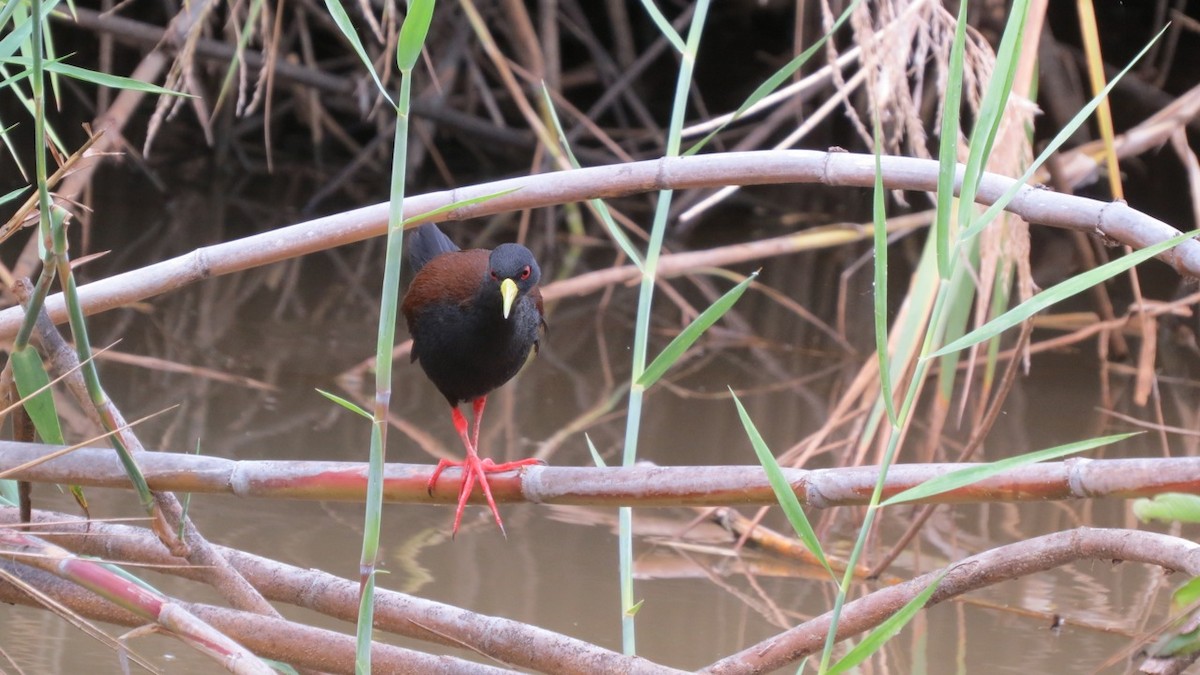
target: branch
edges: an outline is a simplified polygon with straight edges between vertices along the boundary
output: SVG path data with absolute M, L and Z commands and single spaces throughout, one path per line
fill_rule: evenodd
M 1200 544 L 1158 533 L 1116 529 L 1077 528 L 1002 546 L 968 558 L 947 568 L 946 575 L 926 608 L 970 591 L 1054 568 L 1081 560 L 1128 561 L 1157 565 L 1172 571 L 1182 571 L 1193 576 L 1200 575 Z M 831 613 L 827 613 L 710 665 L 702 672 L 725 675 L 769 672 L 786 666 L 821 650 L 830 625 Z M 876 591 L 865 597 L 847 604 L 843 609 L 838 626 L 838 638 L 843 640 L 874 628 L 922 591 L 941 574 L 939 569 L 901 584 Z
M 509 665 L 543 672 L 584 674 L 606 672 L 660 675 L 679 672 L 638 658 L 628 657 L 570 637 L 508 619 L 477 614 L 464 609 L 389 590 L 376 589 L 375 629 L 455 648 L 465 647 Z M 358 583 L 317 570 L 299 568 L 230 548 L 216 546 L 229 563 L 268 599 L 288 603 L 353 623 L 357 615 L 359 598 Z M 146 529 L 82 519 L 69 515 L 39 511 L 34 513 L 34 532 L 78 553 L 97 556 L 110 561 L 130 561 L 159 566 L 160 572 L 200 581 L 201 572 L 166 552 L 156 538 Z M 18 526 L 17 508 L 0 508 L 0 526 Z M 197 614 L 223 629 L 222 623 L 197 610 Z M 241 640 L 236 631 L 228 634 Z
M 323 672 L 354 673 L 354 639 L 350 636 L 281 619 L 225 608 L 193 603 L 178 603 L 189 612 L 259 656 L 287 663 L 297 667 Z M 0 569 L 10 572 L 88 620 L 137 627 L 144 625 L 146 620 L 128 611 L 119 609 L 96 596 L 47 572 L 8 561 L 0 561 Z M 383 672 L 418 672 L 434 674 L 456 673 L 489 675 L 508 671 L 447 656 L 437 656 L 378 642 L 373 647 L 373 662 Z M 0 582 L 0 602 L 38 607 L 42 605 L 14 586 Z
M 468 200 L 512 190 L 508 194 L 437 214 L 429 221 L 451 221 L 598 198 L 612 198 L 645 192 L 731 185 L 814 183 L 832 186 L 872 187 L 875 175 L 874 155 L 796 150 L 728 153 L 637 162 L 526 176 L 407 198 L 405 202 L 406 219 Z M 86 313 L 92 314 L 127 305 L 207 278 L 233 273 L 382 235 L 386 231 L 388 204 L 382 203 L 195 250 L 191 253 L 82 286 L 78 291 Z M 1107 203 L 1025 185 L 1017 194 L 1007 210 L 1033 222 L 1100 235 L 1138 249 L 1177 236 L 1181 232 L 1120 202 Z M 886 156 L 882 163 L 886 189 L 935 191 L 938 165 L 936 161 Z M 1200 278 L 1200 242 L 1190 240 L 1159 256 L 1183 275 Z M 986 173 L 978 192 L 979 203 L 990 204 L 1015 182 L 1006 177 Z M 576 279 L 549 285 L 542 293 L 546 300 L 594 291 L 580 288 Z M 11 308 L 0 313 L 0 340 L 13 338 L 21 321 L 21 309 Z M 45 306 L 54 322 L 66 320 L 60 293 L 48 299 Z
M 572 638 L 509 620 L 485 616 L 385 589 L 378 594 L 377 629 L 449 646 L 465 646 L 510 665 L 544 672 L 567 673 L 619 672 L 642 673 L 677 672 L 641 659 L 631 659 Z M 951 565 L 929 606 L 984 587 L 1083 560 L 1141 562 L 1200 576 L 1200 544 L 1163 534 L 1117 529 L 1077 528 L 995 548 Z M 319 571 L 301 569 L 225 547 L 217 547 L 233 566 L 268 598 L 297 605 L 350 622 L 357 609 L 357 584 Z M 200 574 L 163 551 L 154 536 L 146 529 L 91 521 L 62 514 L 37 511 L 33 520 L 39 536 L 52 537 L 59 545 L 83 554 L 164 566 L 160 572 L 198 580 Z M 821 649 L 831 616 L 825 614 L 710 665 L 704 672 L 725 674 L 760 673 L 784 667 Z M 843 608 L 838 638 L 845 639 L 874 628 L 942 574 L 939 569 L 898 585 L 881 588 Z M 194 613 L 236 638 L 243 637 L 218 619 L 193 606 Z M 16 508 L 0 508 L 0 526 L 17 524 Z M 267 617 L 245 616 L 253 625 L 272 625 Z M 0 601 L 11 597 L 0 584 Z
M 770 505 L 778 502 L 760 466 L 611 467 L 607 468 L 533 466 L 489 478 L 496 502 L 580 505 L 687 506 Z M 936 495 L 920 503 L 1018 502 L 1109 497 L 1128 498 L 1174 492 L 1200 494 L 1200 457 L 1095 460 L 1075 458 L 1060 462 L 1045 462 L 1009 470 L 977 483 Z M 363 501 L 368 465 L 357 462 L 275 460 L 235 460 L 178 453 L 148 452 L 135 454 L 152 490 L 233 495 L 252 498 Z M 0 441 L 0 478 L 123 489 L 130 487 L 121 465 L 108 449 L 83 448 L 42 463 L 37 460 L 60 450 L 60 446 Z M 784 471 L 799 499 L 812 508 L 825 508 L 866 504 L 877 479 L 877 466 Z M 451 504 L 457 501 L 458 469 L 447 470 L 431 496 L 426 487 L 433 465 L 391 463 L 385 469 L 385 500 L 391 503 Z M 977 464 L 897 464 L 888 471 L 884 499 L 948 472 Z
M 178 602 L 156 591 L 133 583 L 109 567 L 94 560 L 82 559 L 59 547 L 45 542 L 42 538 L 14 529 L 0 529 L 0 547 L 7 558 L 21 561 L 13 569 L 14 574 L 20 573 L 22 567 L 33 567 L 93 592 L 119 607 L 135 615 L 136 625 L 151 623 L 217 662 L 229 672 L 268 675 L 274 671 L 244 647 L 192 614 Z
M 207 582 L 235 607 L 267 615 L 279 616 L 274 608 L 262 598 L 211 549 L 211 545 L 191 520 L 185 517 L 183 508 L 173 493 L 159 490 L 153 492 L 158 519 L 156 530 L 163 539 L 164 545 L 170 546 L 181 538 L 191 563 L 206 571 Z M 125 422 L 123 416 L 113 401 L 106 396 L 101 404 L 93 403 L 80 371 L 77 356 L 47 318 L 43 308 L 38 319 L 38 338 L 47 356 L 47 363 L 54 374 L 65 378 L 66 389 L 77 401 L 81 409 L 89 413 L 93 423 L 102 427 L 119 429 L 125 446 L 135 455 L 158 454 L 145 452 L 139 438 Z M 116 454 L 110 450 L 101 450 L 106 459 L 116 463 L 125 475 L 124 487 L 133 488 L 129 475 Z M 13 290 L 24 304 L 28 287 L 26 283 L 14 286 Z M 109 422 L 105 423 L 99 418 L 107 414 Z

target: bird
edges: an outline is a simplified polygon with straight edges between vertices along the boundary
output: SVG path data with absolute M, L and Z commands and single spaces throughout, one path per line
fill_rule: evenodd
M 542 331 L 546 329 L 541 292 L 538 285 L 542 273 L 531 251 L 520 244 L 504 243 L 491 250 L 481 249 L 462 250 L 433 223 L 422 224 L 408 237 L 407 256 L 414 274 L 401 305 L 412 340 L 411 361 L 417 363 L 451 406 L 452 422 L 467 452 L 462 461 L 441 459 L 426 485 L 431 496 L 439 476 L 448 467 L 461 466 L 462 477 L 451 537 L 457 533 L 466 504 L 477 481 L 503 536 L 507 536 L 486 475 L 544 462 L 532 458 L 496 464 L 489 458 L 480 459 L 478 452 L 479 429 L 488 394 L 511 380 L 539 348 Z M 470 402 L 474 420 L 470 428 L 458 405 Z

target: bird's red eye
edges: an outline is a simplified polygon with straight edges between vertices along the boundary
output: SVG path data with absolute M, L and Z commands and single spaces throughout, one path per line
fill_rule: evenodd
M 497 275 L 496 271 L 492 270 L 491 269 L 490 274 L 491 279 L 496 280 L 498 279 L 498 275 Z
M 529 266 L 525 266 L 522 270 L 520 274 L 520 279 L 525 280 L 529 278 L 531 274 L 531 269 Z

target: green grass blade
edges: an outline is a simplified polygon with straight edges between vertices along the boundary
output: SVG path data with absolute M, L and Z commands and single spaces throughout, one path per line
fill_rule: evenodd
M 682 54 L 686 51 L 683 39 L 661 12 L 652 0 L 642 0 L 642 5 L 663 36 L 670 42 L 677 52 Z
M 927 358 L 939 357 L 957 350 L 962 350 L 989 339 L 1029 318 L 1038 312 L 1107 280 L 1197 235 L 1200 230 L 1194 230 L 1134 252 L 1071 278 L 1044 291 L 931 354 Z
M 0 58 L 7 58 L 13 56 L 25 45 L 30 43 L 33 26 L 48 26 L 47 16 L 58 4 L 57 0 L 50 0 L 41 4 L 40 11 L 41 21 L 30 21 L 28 2 L 5 2 L 0 13 L 0 26 L 6 25 L 11 17 L 12 29 L 0 42 Z
M 1181 632 L 1171 633 L 1161 638 L 1152 646 L 1147 649 L 1146 653 L 1150 656 L 1157 659 L 1179 658 L 1192 655 L 1200 650 L 1200 628 L 1195 628 L 1194 618 L 1190 621 L 1177 623 L 1175 630 Z M 1173 670 L 1161 670 L 1158 672 L 1177 672 Z M 1185 630 L 1190 626 L 1192 630 Z
M 0 505 L 11 507 L 17 507 L 19 503 L 19 493 L 16 481 L 10 480 L 0 480 Z
M 973 129 L 971 138 L 972 150 L 979 149 L 980 170 L 991 155 L 995 140 L 1002 125 L 1008 100 L 1011 96 L 1023 41 L 1030 0 L 1016 0 L 1009 9 L 1004 32 L 996 52 L 995 69 L 989 79 L 988 87 L 980 104 L 979 117 Z
M 358 617 L 373 616 L 375 580 L 376 570 L 373 569 L 362 584 L 360 592 L 360 604 Z M 370 652 L 372 642 L 369 637 L 365 640 L 359 638 L 356 643 L 356 656 L 355 669 L 356 675 L 372 675 Z M 368 628 L 364 630 L 368 635 L 373 632 L 373 628 Z M 360 629 L 358 634 L 362 635 L 363 629 Z
M 805 546 L 818 560 L 836 583 L 837 579 L 824 554 L 819 541 L 801 505 L 776 460 L 758 431 L 753 421 L 736 395 L 730 388 L 739 416 L 759 460 L 763 466 L 773 490 L 780 505 L 799 538 Z
M 323 396 L 350 411 L 358 414 L 369 420 L 373 420 L 372 414 L 353 402 L 327 391 L 317 388 L 316 391 Z
M 24 400 L 24 406 L 39 435 L 44 443 L 64 445 L 64 439 L 50 387 L 50 379 L 36 350 L 28 345 L 23 348 L 14 349 L 10 356 L 14 378 L 18 391 Z
M 1195 577 L 1182 585 L 1172 594 L 1172 604 L 1176 610 L 1180 610 L 1190 606 L 1194 603 L 1200 600 L 1200 577 Z
M 755 271 L 716 301 L 698 316 L 678 335 L 671 341 L 638 378 L 637 385 L 644 388 L 649 388 L 702 336 L 705 331 L 730 310 L 757 276 L 759 272 Z
M 369 56 L 366 51 L 356 31 L 350 18 L 340 0 L 325 0 L 325 4 L 333 20 L 349 43 L 372 78 L 382 96 L 394 107 L 395 103 L 380 79 Z
M 942 104 L 943 116 L 941 121 L 939 145 L 939 166 L 937 196 L 937 206 L 935 214 L 935 235 L 939 276 L 944 279 L 948 278 L 950 267 L 950 219 L 953 200 L 953 188 L 957 167 L 957 145 L 960 120 L 961 92 L 963 79 L 968 0 L 961 0 L 947 70 L 947 83 Z
M 1092 114 L 1100 104 L 1129 71 L 1150 49 L 1166 31 L 1168 27 L 1164 27 L 1155 37 L 1151 39 L 1123 70 L 1110 80 L 1100 93 L 1089 101 L 1058 133 L 1046 146 L 1033 163 L 1028 166 L 1023 174 L 979 217 L 962 233 L 961 240 L 966 240 L 977 235 L 985 227 L 1010 203 L 1015 196 L 1030 180 L 1036 171 L 1042 167 Z
M 959 205 L 959 222 L 961 227 L 971 222 L 975 203 L 975 196 L 996 137 L 1004 120 L 1004 112 L 1010 93 L 1017 66 L 1018 54 L 1024 31 L 1025 20 L 1028 13 L 1029 0 L 1016 0 L 1011 8 L 996 56 L 994 68 L 979 108 L 969 143 L 970 151 L 963 174 Z
M 356 673 L 368 675 L 372 672 L 371 658 L 374 624 L 374 591 L 378 569 L 382 516 L 383 489 L 388 427 L 387 414 L 392 394 L 392 352 L 400 297 L 399 290 L 403 253 L 404 207 L 409 133 L 412 68 L 400 69 L 400 88 L 394 105 L 396 116 L 394 132 L 384 273 L 380 299 L 380 311 L 377 331 L 374 405 L 371 415 L 371 431 L 360 563 L 360 604 L 356 624 Z M 427 35 L 433 3 L 429 2 L 428 7 L 411 7 L 401 27 L 401 33 L 407 32 L 404 58 L 411 56 L 413 64 L 421 52 L 421 44 L 413 44 L 414 37 Z M 325 0 L 331 9 L 339 0 Z M 378 80 L 368 60 L 364 59 L 364 63 Z
M 1018 269 L 1015 260 L 998 261 L 995 270 L 992 295 L 988 309 L 990 318 L 1000 315 L 1009 308 L 1015 288 L 1013 281 Z M 985 349 L 985 359 L 982 377 L 983 391 L 991 391 L 999 370 L 1002 341 L 998 335 L 987 342 Z M 953 383 L 948 381 L 941 389 L 947 401 L 952 397 Z M 957 356 L 961 356 L 963 352 L 956 352 L 954 356 L 943 357 L 940 369 L 952 358 L 955 369 L 957 366 Z M 947 334 L 947 339 L 955 339 L 961 335 L 952 337 Z
M 260 657 L 260 660 L 275 671 L 284 675 L 300 675 L 299 671 L 288 663 L 273 660 Z
M 1137 518 L 1145 523 L 1154 520 L 1169 522 L 1180 521 L 1190 523 L 1200 522 L 1200 495 L 1177 493 L 1165 493 L 1157 495 L 1152 499 L 1143 498 L 1135 500 L 1132 506 L 1132 511 Z
M 625 254 L 640 270 L 644 270 L 644 263 L 642 257 L 621 228 L 616 224 L 606 203 L 600 199 L 594 199 L 589 201 L 597 211 L 603 224 L 611 237 L 618 245 Z M 577 169 L 581 167 L 570 146 L 553 102 L 549 95 L 549 91 L 543 82 L 541 89 L 544 107 L 548 111 L 560 144 L 573 167 Z
M 941 342 L 958 339 L 966 333 L 975 305 L 977 285 L 977 278 L 974 271 L 979 269 L 979 249 L 977 240 L 962 242 L 959 254 L 967 263 L 953 266 L 949 279 L 942 282 L 946 290 L 940 330 L 938 337 Z M 939 359 L 937 378 L 937 392 L 943 401 L 948 402 L 952 399 L 958 376 L 958 365 L 963 352 L 954 352 Z M 1007 308 L 992 304 L 993 316 L 1001 313 Z
M 12 201 L 22 196 L 25 192 L 29 190 L 31 186 L 25 186 L 13 190 L 0 197 L 0 206 L 10 201 Z
M 9 75 L 0 81 L 0 90 L 8 90 L 10 86 L 19 81 L 27 79 L 32 71 L 30 68 L 26 68 L 15 74 Z M 6 133 L 18 125 L 15 124 L 4 130 Z
M 418 60 L 430 27 L 435 4 L 435 0 L 409 0 L 407 13 L 402 24 L 397 47 L 396 60 L 399 70 L 405 73 L 410 73 Z
M 590 453 L 594 463 L 597 467 L 603 468 L 607 466 L 606 463 L 591 439 L 589 435 L 585 433 L 585 438 Z
M 27 172 L 20 158 L 20 155 L 12 137 L 10 131 L 18 126 L 16 123 L 8 127 L 0 128 L 0 140 L 9 154 L 20 173 L 22 178 L 27 178 Z M 6 89 L 4 85 L 0 85 L 0 90 Z M 0 120 L 0 127 L 3 127 L 3 122 Z
M 254 33 L 253 26 L 262 13 L 262 0 L 252 0 L 241 29 L 238 33 L 238 39 L 235 46 L 233 55 L 230 59 L 225 74 L 221 83 L 216 101 L 212 106 L 212 111 L 220 110 L 228 94 L 232 89 L 234 78 L 239 68 L 244 66 L 245 61 L 244 56 L 249 40 Z
M 14 2 L 5 2 L 0 5 L 0 27 L 6 26 L 14 14 L 17 8 L 22 3 Z M 22 27 L 20 22 L 14 22 L 14 31 Z
M 158 95 L 165 95 L 181 97 L 194 97 L 189 94 L 173 90 L 131 78 L 108 74 L 60 62 L 46 62 L 47 71 L 94 84 L 115 89 L 125 89 Z
M 34 97 L 22 89 L 19 82 L 9 78 L 7 69 L 0 67 L 0 77 L 5 78 L 4 91 L 15 96 L 30 115 L 35 118 L 35 128 L 38 124 L 39 117 L 35 115 Z M 43 134 L 62 155 L 69 155 L 70 153 L 52 125 L 51 126 L 42 114 L 39 121 L 43 128 Z M 27 68 L 24 72 L 25 79 L 31 78 L 34 71 L 33 68 Z M 11 146 L 6 133 L 6 145 Z
M 521 188 L 511 188 L 484 195 L 466 199 L 459 200 L 435 209 L 415 215 L 402 221 L 404 226 L 418 222 L 424 222 L 432 219 L 438 216 L 466 206 L 470 206 L 482 203 L 511 194 L 519 190 Z
M 54 44 L 54 33 L 51 29 L 51 23 L 48 21 L 43 21 L 41 27 L 43 35 L 42 39 L 45 58 L 49 61 L 56 61 L 60 58 L 56 56 L 56 50 Z M 50 86 L 55 106 L 61 108 L 62 104 L 61 85 L 60 78 L 52 71 L 45 69 L 49 76 Z M 43 4 L 43 8 L 51 8 L 57 4 L 58 0 L 51 0 Z
M 181 502 L 181 515 L 179 521 L 179 526 L 177 532 L 177 537 L 182 540 L 185 535 L 186 525 L 188 521 L 188 516 L 190 508 L 190 501 L 192 493 L 188 492 L 183 494 Z M 199 456 L 201 452 L 201 441 L 197 439 L 192 455 Z
M 1050 460 L 1078 453 L 1120 441 L 1145 432 L 1132 432 L 1079 441 L 953 471 L 926 481 L 919 485 L 896 495 L 884 501 L 881 505 L 885 506 L 924 499 L 987 479 L 1003 472 L 1031 464 Z
M 930 599 L 944 577 L 944 573 L 890 617 L 878 626 L 827 671 L 828 675 L 834 675 L 848 671 L 860 664 L 880 649 L 912 620 Z
M 875 177 L 873 196 L 874 301 L 875 336 L 881 391 L 887 415 L 893 426 L 898 426 L 893 394 L 888 349 L 888 249 L 885 198 L 881 160 L 882 151 L 880 138 L 881 132 L 878 114 L 875 114 L 874 131 Z
M 636 655 L 635 607 L 642 601 L 635 601 L 632 571 L 633 564 L 632 525 L 632 507 L 619 507 L 618 512 L 618 555 L 619 577 L 619 596 L 621 609 L 622 649 L 627 656 Z
M 622 466 L 632 466 L 636 461 L 645 388 L 635 385 L 644 372 L 647 360 L 650 321 L 658 263 L 668 223 L 673 194 L 672 190 L 660 190 L 655 207 L 641 280 L 638 289 L 638 302 L 634 330 L 630 381 L 636 383 L 630 386 L 622 458 Z M 664 153 L 669 157 L 678 156 L 696 58 L 710 6 L 709 0 L 697 0 L 675 83 Z M 622 649 L 627 656 L 636 655 L 636 622 L 630 610 L 634 607 L 632 507 L 619 507 L 618 512 L 618 571 L 620 579 L 620 590 Z
M 22 44 L 29 38 L 32 28 L 33 22 L 26 20 L 18 21 L 9 33 L 0 39 L 0 60 L 6 61 L 16 55 Z M 22 3 L 5 3 L 6 10 L 10 7 L 14 7 Z

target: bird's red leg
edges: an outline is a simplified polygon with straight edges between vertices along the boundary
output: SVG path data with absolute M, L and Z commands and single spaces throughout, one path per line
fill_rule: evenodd
M 432 496 L 435 485 L 438 479 L 445 468 L 453 466 L 460 466 L 463 462 L 442 458 L 439 461 L 435 469 L 427 483 L 427 493 Z M 466 422 L 457 407 L 458 406 L 452 406 L 452 420 L 455 427 L 459 432 L 465 447 L 469 450 L 471 447 L 467 441 L 466 430 Z
M 432 495 L 436 483 L 442 472 L 448 467 L 459 466 L 463 467 L 463 476 L 459 492 L 459 499 L 452 530 L 452 537 L 457 533 L 465 506 L 476 481 L 477 473 L 472 468 L 472 464 L 479 464 L 478 456 L 471 443 L 468 433 L 467 421 L 456 405 L 452 410 L 452 421 L 462 441 L 467 452 L 467 457 L 463 460 L 459 461 L 441 458 L 427 483 L 427 492 Z
M 486 395 L 474 400 L 472 404 L 473 408 L 473 423 L 472 446 L 478 449 L 478 444 L 481 422 L 486 404 Z
M 463 474 L 459 492 L 458 501 L 452 528 L 452 537 L 457 533 L 466 504 L 474 487 L 477 477 L 482 480 L 482 472 L 478 470 L 479 460 L 475 447 L 468 434 L 467 422 L 457 406 L 452 411 L 453 423 L 466 449 L 466 457 L 461 461 L 451 463 L 457 466 L 461 466 Z M 448 460 L 439 460 L 439 466 Z
M 452 420 L 466 451 L 466 457 L 460 461 L 441 459 L 426 486 L 431 495 L 435 484 L 444 469 L 451 466 L 461 466 L 463 474 L 460 486 L 458 503 L 452 530 L 452 536 L 457 533 L 466 504 L 477 481 L 481 487 L 489 507 L 502 533 L 506 537 L 505 529 L 485 474 L 507 471 L 533 464 L 542 464 L 541 460 L 528 459 L 496 464 L 490 458 L 480 459 L 477 450 L 480 423 L 486 403 L 486 396 L 473 400 L 473 428 L 468 429 L 468 423 L 456 405 L 452 410 Z
M 478 463 L 478 480 L 487 502 L 502 533 L 506 537 L 504 526 L 495 503 L 486 477 L 487 473 L 495 473 L 507 471 L 533 464 L 542 464 L 541 460 L 533 459 L 519 460 L 497 464 L 490 458 L 479 459 L 477 453 L 474 456 L 474 461 Z M 473 400 L 473 421 L 474 425 L 472 442 L 477 451 L 481 419 L 486 405 L 486 395 Z
M 506 533 L 497 507 L 494 501 L 486 475 L 487 473 L 508 470 L 499 468 L 490 459 L 480 460 L 477 451 L 481 420 L 486 404 L 486 395 L 476 398 L 473 402 L 473 429 L 471 441 L 472 447 L 464 465 L 464 493 L 460 493 L 460 511 L 468 498 L 476 477 L 488 504 L 502 533 L 506 537 Z M 467 437 L 463 435 L 464 443 Z M 458 519 L 456 514 L 456 528 Z
M 545 464 L 541 459 L 524 459 L 497 464 L 489 458 L 483 458 L 480 463 L 488 473 L 496 473 L 511 470 L 525 466 L 540 464 Z M 473 422 L 474 426 L 472 443 L 477 450 L 480 430 L 480 423 L 486 403 L 486 396 L 473 400 Z M 487 492 L 485 482 L 485 493 Z
M 506 538 L 506 533 L 486 479 L 486 472 L 497 470 L 491 460 L 481 461 L 478 455 L 475 444 L 479 433 L 478 426 L 482 411 L 486 403 L 484 396 L 473 403 L 475 421 L 473 434 L 469 433 L 467 421 L 457 406 L 452 409 L 452 420 L 466 450 L 466 457 L 460 461 L 441 459 L 427 486 L 431 492 L 436 480 L 445 468 L 451 466 L 461 466 L 463 475 L 461 480 L 456 511 L 452 529 L 452 537 L 457 533 L 467 503 L 476 483 L 480 484 L 489 506 L 502 533 Z

